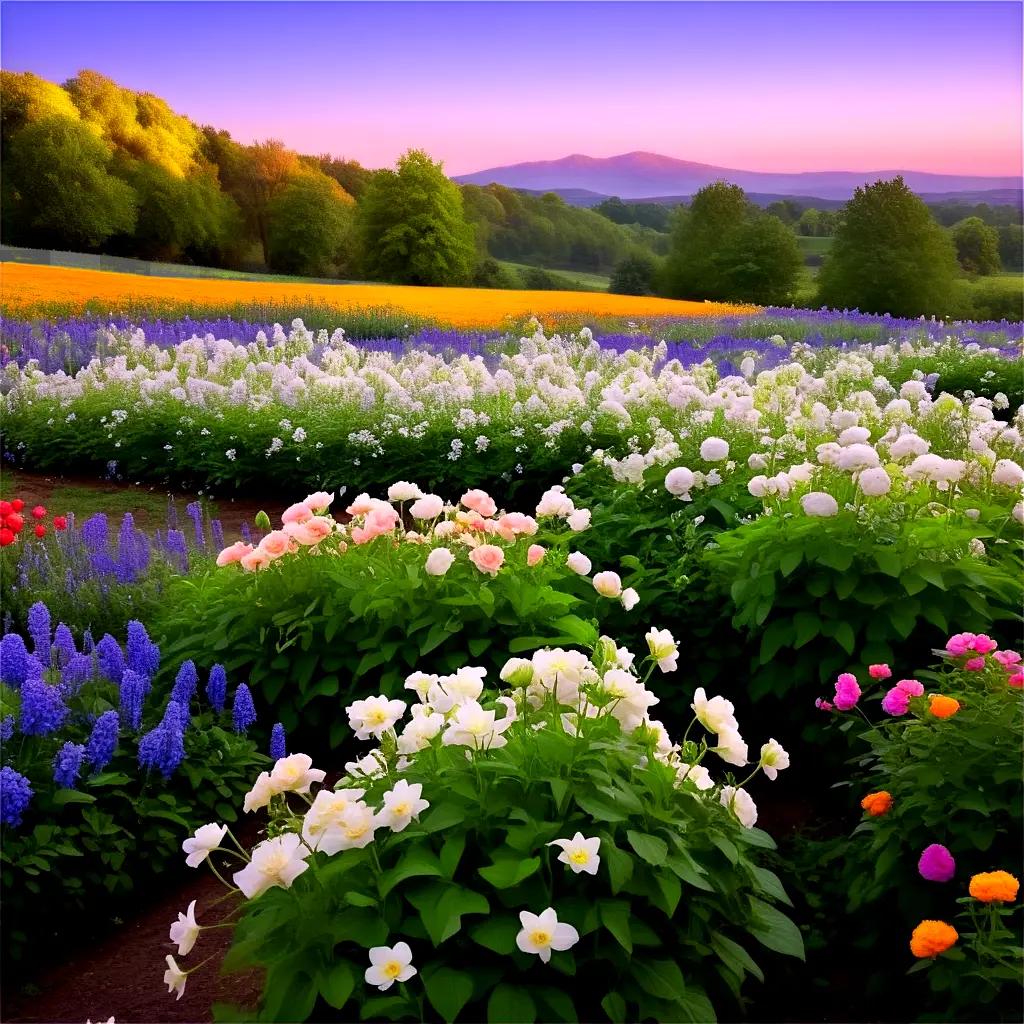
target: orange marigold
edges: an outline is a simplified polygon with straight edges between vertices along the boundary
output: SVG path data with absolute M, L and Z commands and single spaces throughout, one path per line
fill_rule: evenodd
M 883 815 L 888 812 L 891 808 L 893 801 L 890 793 L 886 791 L 879 791 L 866 795 L 861 802 L 861 806 L 870 816 L 874 817 Z
M 941 719 L 947 719 L 951 717 L 960 710 L 960 704 L 956 699 L 942 695 L 933 695 L 929 696 L 930 706 L 930 713 L 934 716 Z
M 1006 871 L 998 870 L 997 871 L 976 874 L 970 879 L 969 888 L 970 895 L 981 902 L 1015 902 L 1018 893 L 1020 884 L 1016 877 Z
M 914 956 L 918 958 L 927 958 L 937 956 L 955 944 L 958 938 L 958 933 L 952 926 L 945 922 L 932 920 L 923 920 L 913 931 L 910 942 L 910 947 Z

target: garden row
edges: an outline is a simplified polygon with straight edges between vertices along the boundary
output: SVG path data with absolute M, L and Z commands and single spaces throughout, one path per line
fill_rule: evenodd
M 154 537 L 95 517 L 36 535 L 22 524 L 0 554 L 7 622 L 0 657 L 3 711 L 3 857 L 7 952 L 31 957 L 72 915 L 107 913 L 155 866 L 210 863 L 233 892 L 240 916 L 228 965 L 265 968 L 261 1020 L 317 1019 L 338 1011 L 364 1019 L 699 1020 L 780 1012 L 798 1018 L 823 999 L 860 1000 L 875 1019 L 1012 1017 L 1019 1002 L 1020 908 L 1012 875 L 1021 858 L 1021 519 L 1021 415 L 992 379 L 1021 370 L 1007 345 L 906 324 L 892 341 L 747 345 L 689 361 L 637 339 L 635 348 L 588 337 L 480 340 L 477 355 L 378 352 L 304 331 L 238 343 L 105 336 L 112 348 L 72 378 L 14 363 L 4 425 L 9 449 L 40 458 L 24 435 L 47 409 L 56 445 L 81 428 L 101 464 L 116 443 L 146 453 L 145 429 L 175 403 L 186 445 L 230 417 L 286 417 L 294 430 L 348 416 L 338 436 L 395 417 L 384 450 L 421 463 L 386 488 L 388 460 L 373 461 L 365 493 L 318 491 L 229 544 L 197 507 Z M 521 428 L 529 487 L 487 490 L 474 484 L 501 476 L 490 461 L 446 459 L 451 437 L 480 432 L 496 447 Z M 191 906 L 174 926 L 165 982 L 180 996 L 203 957 L 203 907 Z M 795 804 L 812 808 L 778 850 L 757 820 L 781 821 Z M 426 419 L 448 432 L 416 449 L 400 431 Z M 259 817 L 262 843 L 225 828 L 243 811 Z M 284 461 L 240 445 L 238 451 L 286 480 Z M 806 957 L 799 997 L 782 956 Z M 947 395 L 934 383 L 956 373 L 964 384 Z M 837 959 L 866 973 L 836 980 Z M 144 866 L 126 852 L 141 843 L 152 855 Z M 232 378 L 253 389 L 235 403 Z M 67 884 L 74 905 L 53 898 Z

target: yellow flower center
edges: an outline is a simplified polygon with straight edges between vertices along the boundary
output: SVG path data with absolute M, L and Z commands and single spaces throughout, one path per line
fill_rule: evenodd
M 569 854 L 569 860 L 573 863 L 579 865 L 584 865 L 588 863 L 590 858 L 588 852 L 584 849 L 580 848 L 572 851 Z
M 551 941 L 551 935 L 549 932 L 542 930 L 536 930 L 531 933 L 530 938 L 534 945 L 541 947 L 545 947 L 549 945 Z
M 367 826 L 364 824 L 359 824 L 346 827 L 345 832 L 348 839 L 359 839 L 367 830 Z
M 409 813 L 410 805 L 408 802 L 404 802 L 392 805 L 391 809 L 392 813 L 399 816 L 403 816 Z
M 379 709 L 373 709 L 367 716 L 367 722 L 374 725 L 379 725 L 386 721 L 387 716 L 383 710 Z
M 393 979 L 397 978 L 402 973 L 402 965 L 396 961 L 390 961 L 383 966 L 383 974 L 387 977 Z

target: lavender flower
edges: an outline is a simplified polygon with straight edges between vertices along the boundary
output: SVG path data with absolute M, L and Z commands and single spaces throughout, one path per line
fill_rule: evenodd
M 82 652 L 91 655 L 95 648 L 95 644 L 93 640 L 92 634 L 90 629 L 86 628 L 83 634 L 82 645 Z
M 276 723 L 272 729 L 269 748 L 269 754 L 272 760 L 276 761 L 287 756 L 286 747 L 286 740 L 284 728 L 281 723 Z
M 9 766 L 3 766 L 0 770 L 0 822 L 13 828 L 20 825 L 24 813 L 31 801 L 34 792 L 27 778 Z
M 233 725 L 236 732 L 243 735 L 256 720 L 256 713 L 251 694 L 247 684 L 243 683 L 237 687 L 233 704 Z
M 109 544 L 108 533 L 108 517 L 102 513 L 97 513 L 85 520 L 81 527 L 81 537 L 90 553 L 94 555 L 106 552 Z
M 138 673 L 130 669 L 126 669 L 120 682 L 119 705 L 122 713 L 130 729 L 137 731 L 141 725 L 143 705 L 148 689 L 148 681 Z
M 13 714 L 5 715 L 0 722 L 0 742 L 8 742 L 13 736 L 15 725 L 15 720 Z
M 137 620 L 131 620 L 127 626 L 126 663 L 128 668 L 149 679 L 154 676 L 159 666 L 160 656 L 159 647 L 150 641 L 148 634 L 143 624 Z
M 223 526 L 219 519 L 212 519 L 210 525 L 214 551 L 221 551 L 225 546 L 225 540 Z
M 205 549 L 205 533 L 204 529 L 202 507 L 200 502 L 193 502 L 186 505 L 186 512 L 192 521 L 196 538 L 197 547 L 201 550 Z
M 64 668 L 77 652 L 71 629 L 63 623 L 59 623 L 54 633 L 52 652 L 53 662 L 53 667 L 59 669 Z
M 108 710 L 97 718 L 85 749 L 85 759 L 91 766 L 94 773 L 102 771 L 112 759 L 117 748 L 120 724 L 118 713 L 113 710 Z
M 0 681 L 15 689 L 20 688 L 26 679 L 28 666 L 28 652 L 23 639 L 19 634 L 6 633 L 0 641 Z
M 181 572 L 188 572 L 188 552 L 186 539 L 183 533 L 175 529 L 168 529 L 164 541 L 164 546 L 167 553 L 176 563 Z
M 88 655 L 75 653 L 61 671 L 60 691 L 65 699 L 73 696 L 78 693 L 82 686 L 93 677 L 93 659 Z
M 171 694 L 171 700 L 178 702 L 183 708 L 188 709 L 196 692 L 198 684 L 198 675 L 196 667 L 192 660 L 186 660 L 179 668 Z
M 126 666 L 124 654 L 116 639 L 109 634 L 105 634 L 96 646 L 96 656 L 100 671 L 107 680 L 114 683 L 120 683 L 124 674 Z
M 240 531 L 243 541 L 248 544 L 253 544 L 253 536 L 251 528 L 247 522 L 242 522 Z
M 54 759 L 53 766 L 53 779 L 59 788 L 74 789 L 80 773 L 86 746 L 66 741 L 60 749 Z
M 215 711 L 222 712 L 225 708 L 227 692 L 227 686 L 226 671 L 223 665 L 215 664 L 211 669 L 206 691 L 209 700 Z
M 151 770 L 158 769 L 165 779 L 170 777 L 181 763 L 185 755 L 183 739 L 183 730 L 179 715 L 179 706 L 171 700 L 166 709 L 163 719 L 159 725 L 141 738 L 139 745 L 138 758 L 140 766 Z
M 29 634 L 33 641 L 33 652 L 46 667 L 50 665 L 51 628 L 51 619 L 49 611 L 44 602 L 40 601 L 35 603 L 29 608 L 27 618 Z
M 48 684 L 41 678 L 27 678 L 21 689 L 21 703 L 19 729 L 25 735 L 47 735 L 56 731 L 65 721 L 70 711 L 63 701 L 57 688 Z

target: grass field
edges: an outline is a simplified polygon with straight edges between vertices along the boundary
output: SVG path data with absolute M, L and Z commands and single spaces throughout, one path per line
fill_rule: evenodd
M 601 292 L 607 292 L 610 282 L 610 277 L 603 275 L 582 271 L 545 268 L 540 268 L 561 280 L 565 280 L 570 283 L 574 289 L 582 291 Z M 502 266 L 517 273 L 537 269 L 535 266 L 505 261 L 498 261 Z
M 830 251 L 833 241 L 832 236 L 808 236 L 796 235 L 798 246 L 805 259 L 809 256 L 823 257 Z
M 358 284 L 336 285 L 158 277 L 15 263 L 0 264 L 3 305 L 8 316 L 71 316 L 84 311 L 108 313 L 145 310 L 149 315 L 176 316 L 227 312 L 240 307 L 279 307 L 304 303 L 329 308 L 339 312 L 388 308 L 438 324 L 460 327 L 498 327 L 534 316 L 552 321 L 575 316 L 640 318 L 656 316 L 678 317 L 707 316 L 756 311 L 752 306 L 605 294 L 583 291 L 529 291 Z

